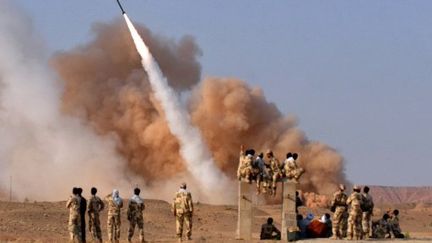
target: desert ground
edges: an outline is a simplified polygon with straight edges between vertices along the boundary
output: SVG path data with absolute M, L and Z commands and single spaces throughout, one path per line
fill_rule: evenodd
M 67 224 L 68 216 L 68 211 L 65 207 L 65 202 L 14 202 L 0 201 L 0 242 L 68 242 Z M 237 217 L 237 207 L 232 205 L 219 206 L 196 203 L 196 211 L 193 221 L 193 242 L 240 242 L 235 237 Z M 383 204 L 377 206 L 375 212 L 376 218 L 389 208 L 398 208 L 401 212 L 401 226 L 403 231 L 409 234 L 410 239 L 403 242 L 432 242 L 432 205 L 423 203 L 419 204 L 409 203 L 410 204 L 389 205 Z M 170 206 L 168 202 L 157 200 L 146 200 L 145 221 L 145 237 L 148 242 L 175 242 L 175 223 L 174 218 L 170 211 Z M 280 205 L 266 205 L 254 207 L 253 237 L 255 242 L 259 242 L 259 234 L 260 226 L 268 216 L 274 217 L 277 226 L 280 227 Z M 122 242 L 126 242 L 128 221 L 126 219 L 126 210 L 123 209 L 121 234 Z M 312 212 L 316 215 L 321 215 L 327 209 L 310 209 L 303 207 L 299 209 L 303 213 Z M 107 239 L 106 228 L 106 210 L 101 214 L 103 235 L 104 239 Z M 315 239 L 313 240 L 304 240 L 301 242 L 333 242 L 327 239 Z M 366 242 L 374 242 L 370 240 Z

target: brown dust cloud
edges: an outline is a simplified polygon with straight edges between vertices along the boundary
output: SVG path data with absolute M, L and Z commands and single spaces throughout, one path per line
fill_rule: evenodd
M 162 109 L 154 97 L 146 74 L 143 70 L 139 58 L 125 24 L 119 20 L 109 23 L 97 23 L 92 28 L 93 40 L 52 57 L 51 64 L 58 73 L 64 89 L 61 98 L 60 110 L 66 115 L 76 117 L 89 126 L 99 135 L 115 137 L 117 151 L 127 164 L 127 168 L 142 178 L 145 187 L 155 189 L 160 185 L 187 174 L 186 168 L 179 153 L 179 142 L 170 132 Z M 239 148 L 241 144 L 259 151 L 271 149 L 280 160 L 284 159 L 286 153 L 295 151 L 300 154 L 299 164 L 307 170 L 301 180 L 300 187 L 303 191 L 330 195 L 336 188 L 338 183 L 346 183 L 343 159 L 339 153 L 324 143 L 309 140 L 297 126 L 295 118 L 282 114 L 274 104 L 267 101 L 261 89 L 249 86 L 245 81 L 233 78 L 208 77 L 201 80 L 201 66 L 198 60 L 202 52 L 193 37 L 186 36 L 178 40 L 158 36 L 141 24 L 137 28 L 172 86 L 175 90 L 182 93 L 193 124 L 198 127 L 214 158 L 216 164 L 225 174 L 233 179 L 233 188 L 238 161 Z M 189 187 L 200 187 L 196 183 Z M 227 198 L 227 202 L 232 202 L 233 198 Z

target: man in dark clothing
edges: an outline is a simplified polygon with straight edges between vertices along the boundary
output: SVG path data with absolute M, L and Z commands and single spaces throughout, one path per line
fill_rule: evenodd
M 82 195 L 83 190 L 82 188 L 78 188 L 78 196 L 80 199 L 80 210 L 81 228 L 81 232 L 82 242 L 85 243 L 86 241 L 86 236 L 85 238 L 86 232 L 85 215 L 87 207 L 87 201 Z
M 260 237 L 261 240 L 271 239 L 272 240 L 280 240 L 281 236 L 281 234 L 279 230 L 273 225 L 273 220 L 271 217 L 267 219 L 267 223 L 262 225 L 262 227 Z
M 303 206 L 303 202 L 302 199 L 301 199 L 298 191 L 296 191 L 296 212 L 298 215 L 298 207 Z

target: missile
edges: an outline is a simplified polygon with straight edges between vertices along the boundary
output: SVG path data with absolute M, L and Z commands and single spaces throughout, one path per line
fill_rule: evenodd
M 122 12 L 122 14 L 125 14 L 125 12 L 122 6 L 123 5 L 121 5 L 119 0 L 117 0 L 117 2 Z

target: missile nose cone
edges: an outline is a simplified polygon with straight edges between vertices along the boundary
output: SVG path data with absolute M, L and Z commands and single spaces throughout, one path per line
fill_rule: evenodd
M 122 12 L 122 14 L 125 14 L 126 13 L 123 8 L 119 0 L 117 0 L 117 2 Z

